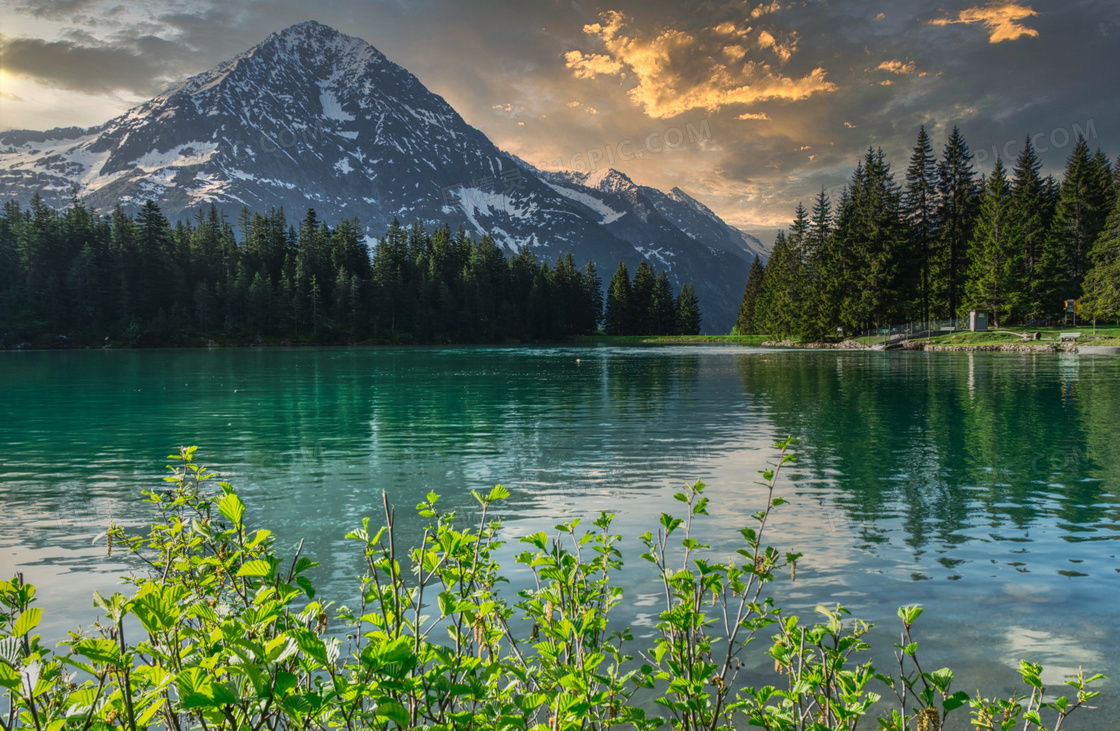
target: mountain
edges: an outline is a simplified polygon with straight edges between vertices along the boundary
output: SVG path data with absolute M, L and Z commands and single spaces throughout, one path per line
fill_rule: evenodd
M 765 260 L 768 254 L 763 244 L 757 239 L 727 224 L 708 208 L 676 187 L 667 194 L 654 188 L 638 185 L 621 172 L 611 169 L 583 173 L 547 172 L 533 169 L 535 173 L 562 194 L 587 203 L 584 199 L 567 192 L 574 190 L 583 196 L 590 196 L 612 211 L 604 215 L 604 223 L 618 236 L 637 246 L 652 250 L 683 235 L 693 243 L 686 245 L 686 250 L 699 243 L 745 260 L 749 266 L 755 256 L 761 256 Z
M 758 241 L 728 226 L 704 206 L 677 189 L 668 194 L 636 184 L 614 169 L 585 175 L 540 172 L 500 150 L 442 99 L 367 43 L 310 20 L 274 34 L 245 53 L 170 88 L 149 101 L 98 127 L 0 132 L 0 195 L 26 202 L 37 191 L 50 206 L 65 206 L 75 190 L 81 202 L 103 211 L 121 203 L 130 212 L 152 198 L 172 220 L 189 217 L 212 202 L 233 216 L 244 206 L 257 211 L 279 206 L 298 215 L 311 206 L 327 223 L 357 217 L 372 245 L 392 221 L 459 224 L 479 235 L 487 231 L 511 253 L 527 246 L 545 260 L 570 251 L 578 261 L 595 260 L 606 280 L 621 259 L 632 269 L 643 258 L 668 272 L 676 287 L 693 280 L 702 306 L 706 333 L 730 330 L 751 259 L 766 252 Z

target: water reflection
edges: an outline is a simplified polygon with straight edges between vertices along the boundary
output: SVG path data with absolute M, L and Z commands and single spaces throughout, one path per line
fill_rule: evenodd
M 1120 411 L 1120 389 L 1093 381 L 1093 399 L 1071 400 L 1080 373 L 1078 364 L 1031 356 L 991 357 L 947 354 L 870 356 L 863 354 L 822 355 L 817 360 L 794 353 L 738 360 L 743 386 L 750 397 L 765 400 L 777 432 L 801 435 L 804 467 L 815 481 L 837 485 L 842 492 L 836 504 L 854 522 L 900 519 L 906 544 L 918 555 L 927 550 L 946 550 L 966 542 L 1030 540 L 1030 531 L 1042 518 L 1053 518 L 1066 541 L 1115 540 L 1118 521 L 1115 442 Z M 835 367 L 820 368 L 822 358 L 835 358 Z
M 420 348 L 406 349 L 0 353 L 0 569 L 23 570 L 39 584 L 57 630 L 91 614 L 86 597 L 125 569 L 92 540 L 110 520 L 139 525 L 147 514 L 134 495 L 162 477 L 162 457 L 181 444 L 199 444 L 199 458 L 245 491 L 255 519 L 276 529 L 286 545 L 306 537 L 305 552 L 321 561 L 324 592 L 344 600 L 360 570 L 356 553 L 341 537 L 363 517 L 379 514 L 382 490 L 397 507 L 403 542 L 412 542 L 421 525 L 410 510 L 428 490 L 468 519 L 476 506 L 469 492 L 504 483 L 514 495 L 502 511 L 513 536 L 604 509 L 620 512 L 616 525 L 625 536 L 647 530 L 661 511 L 677 508 L 671 496 L 683 480 L 708 482 L 714 502 L 705 540 L 727 552 L 761 496 L 753 482 L 780 436 L 799 436 L 799 460 L 790 471 L 789 498 L 772 535 L 780 546 L 806 551 L 805 567 L 782 597 L 796 611 L 823 601 L 844 601 L 862 615 L 889 625 L 897 604 L 919 601 L 930 607 L 929 632 L 965 642 L 947 662 L 966 661 L 979 673 L 993 657 L 1053 645 L 1055 657 L 1087 657 L 1064 645 L 1071 637 L 1094 638 L 1102 658 L 1120 656 L 1120 640 L 1103 630 L 1119 620 L 1114 600 L 1120 581 L 1116 539 L 1120 534 L 1120 362 L 1106 357 L 754 351 L 722 348 Z M 655 615 L 648 605 L 650 574 L 631 556 L 624 581 L 634 602 L 627 619 L 644 630 Z M 1071 616 L 1086 620 L 1084 627 L 1057 626 Z

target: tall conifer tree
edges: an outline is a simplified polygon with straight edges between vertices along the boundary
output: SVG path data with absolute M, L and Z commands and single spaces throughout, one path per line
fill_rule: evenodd
M 1022 267 L 1023 253 L 1014 232 L 1017 226 L 1014 215 L 1014 203 L 1002 161 L 997 159 L 996 167 L 985 183 L 972 244 L 970 276 L 966 285 L 965 307 L 993 312 L 993 324 L 998 330 L 1002 318 L 1005 322 L 1013 316 L 1020 305 L 1023 285 Z
M 938 210 L 939 234 L 934 252 L 931 270 L 933 312 L 938 317 L 959 317 L 968 269 L 968 254 L 978 207 L 978 193 L 971 153 L 960 129 L 954 126 L 938 168 Z
M 929 321 L 931 306 L 931 276 L 930 267 L 934 242 L 938 234 L 937 211 L 937 193 L 938 169 L 930 140 L 923 124 L 919 130 L 917 140 L 912 152 L 906 176 L 906 185 L 903 197 L 903 215 L 909 231 L 908 250 L 908 262 L 906 284 L 913 294 L 914 312 L 925 322 Z
M 754 334 L 757 330 L 754 323 L 756 307 L 764 274 L 764 266 L 760 263 L 760 258 L 756 255 L 750 268 L 738 314 L 735 329 L 736 333 L 740 335 Z

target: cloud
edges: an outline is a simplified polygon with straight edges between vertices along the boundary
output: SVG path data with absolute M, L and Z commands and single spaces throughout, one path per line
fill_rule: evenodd
M 764 50 L 770 49 L 780 58 L 783 63 L 788 62 L 796 50 L 796 35 L 792 33 L 789 42 L 782 43 L 777 40 L 772 33 L 766 30 L 759 31 L 758 40 L 759 48 Z
M 137 48 L 108 45 L 86 45 L 68 40 L 48 41 L 40 38 L 0 36 L 0 63 L 7 74 L 33 79 L 45 85 L 91 94 L 100 94 L 120 90 L 127 90 L 140 93 L 153 93 L 159 91 L 173 77 L 166 73 L 174 63 L 174 58 L 150 52 L 156 48 L 175 45 L 152 37 L 137 39 Z
M 983 7 L 978 6 L 961 11 L 956 18 L 935 19 L 928 22 L 932 25 L 943 26 L 954 24 L 982 24 L 989 33 L 989 42 L 993 44 L 1015 40 L 1021 37 L 1039 37 L 1039 32 L 1018 22 L 1039 14 L 1030 6 L 1020 5 L 1016 2 L 1001 2 L 997 1 Z
M 576 49 L 565 54 L 566 65 L 573 70 L 573 75 L 577 78 L 592 79 L 600 75 L 612 75 L 621 73 L 624 68 L 623 63 L 606 55 L 598 54 L 585 55 Z
M 896 60 L 890 60 L 880 63 L 877 69 L 900 75 L 907 75 L 915 73 L 916 69 L 914 62 L 904 62 Z
M 26 12 L 38 18 L 45 18 L 55 20 L 70 20 L 77 14 L 94 10 L 98 0 L 31 0 L 33 1 L 19 3 L 15 9 L 20 12 Z
M 770 117 L 765 113 L 744 113 L 737 116 L 737 119 L 742 120 L 747 120 L 770 121 Z
M 598 110 L 593 107 L 581 104 L 581 102 L 577 101 L 571 101 L 566 104 L 570 108 L 579 108 L 591 115 L 597 115 L 599 114 Z
M 584 26 L 584 33 L 600 41 L 606 53 L 588 54 L 575 49 L 565 54 L 566 65 L 577 79 L 593 79 L 599 76 L 618 76 L 635 84 L 628 91 L 630 100 L 652 118 L 669 118 L 694 109 L 717 110 L 725 106 L 771 100 L 800 101 L 816 94 L 834 91 L 838 87 L 827 79 L 825 70 L 819 67 L 798 78 L 777 73 L 766 61 L 745 59 L 746 51 L 725 54 L 728 35 L 744 35 L 725 23 L 689 32 L 671 28 L 645 34 L 630 30 L 628 18 L 616 10 L 601 15 L 601 22 Z M 763 30 L 756 36 L 759 50 L 770 50 L 783 64 L 796 51 L 796 35 L 780 42 L 770 30 Z
M 767 14 L 778 12 L 781 8 L 779 1 L 775 0 L 769 4 L 763 3 L 751 11 L 750 18 L 756 20 Z

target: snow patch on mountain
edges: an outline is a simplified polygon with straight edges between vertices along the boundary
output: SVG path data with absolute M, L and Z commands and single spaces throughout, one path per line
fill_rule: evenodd
M 593 210 L 602 217 L 600 223 L 605 224 L 611 223 L 626 215 L 625 211 L 619 212 L 612 209 L 603 202 L 591 195 L 545 180 L 546 185 L 567 198 L 582 204 Z
M 495 230 L 493 223 L 481 223 L 479 218 L 493 219 L 501 215 L 516 220 L 528 220 L 538 208 L 532 203 L 522 209 L 513 198 L 502 193 L 472 187 L 459 189 L 455 194 L 459 203 L 459 207 L 479 235 Z
M 217 150 L 219 145 L 215 142 L 196 142 L 192 141 L 178 145 L 165 152 L 151 150 L 132 162 L 133 166 L 145 172 L 155 172 L 164 168 L 194 166 L 201 165 L 209 161 Z
M 355 120 L 354 116 L 343 109 L 339 100 L 335 93 L 326 87 L 326 82 L 321 82 L 320 102 L 323 110 L 323 116 L 328 119 L 341 122 L 350 122 Z
M 644 247 L 634 246 L 635 250 L 645 258 L 651 261 L 655 259 L 659 262 L 661 266 L 669 270 L 673 270 L 674 264 L 673 258 L 677 253 L 665 250 L 662 246 L 654 249 L 652 245 L 648 247 Z

